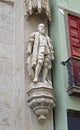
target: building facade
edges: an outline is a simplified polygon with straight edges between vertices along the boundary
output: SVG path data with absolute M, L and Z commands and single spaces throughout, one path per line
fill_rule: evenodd
M 35 0 L 34 1 L 35 5 L 31 4 L 31 0 L 25 0 L 27 1 L 21 0 L 0 0 L 0 130 L 57 130 L 79 130 L 80 128 L 80 71 L 80 0 L 73 1 L 71 0 L 50 0 L 51 9 L 48 0 L 43 0 L 42 9 L 39 2 L 38 7 Z M 51 38 L 54 49 L 54 55 L 55 59 L 52 63 L 52 69 L 51 71 L 53 87 L 55 94 L 54 98 L 56 99 L 56 107 L 50 113 L 46 121 L 40 123 L 37 118 L 33 111 L 29 107 L 27 101 L 27 94 L 29 87 L 30 82 L 31 82 L 27 72 L 26 64 L 27 58 L 26 50 L 27 46 L 27 40 L 29 36 L 32 32 L 37 31 L 37 27 L 39 23 L 45 23 L 47 32 Z

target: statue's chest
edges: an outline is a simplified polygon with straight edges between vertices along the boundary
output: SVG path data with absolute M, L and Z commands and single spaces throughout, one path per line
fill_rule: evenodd
M 41 34 L 39 39 L 40 43 L 40 46 L 47 46 L 47 40 L 46 36 L 42 35 Z

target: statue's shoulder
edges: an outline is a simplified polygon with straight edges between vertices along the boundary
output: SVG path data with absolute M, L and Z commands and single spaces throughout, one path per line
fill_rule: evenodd
M 34 32 L 30 34 L 30 37 L 35 37 L 35 32 Z
M 40 32 L 34 32 L 32 33 L 31 33 L 30 37 L 34 37 L 40 34 L 38 33 Z
M 35 32 L 35 36 L 38 36 L 39 34 L 39 32 Z
M 52 41 L 50 37 L 47 35 L 46 36 L 50 43 Z

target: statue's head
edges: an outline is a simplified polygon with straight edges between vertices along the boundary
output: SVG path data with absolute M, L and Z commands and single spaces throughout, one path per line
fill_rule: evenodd
M 38 30 L 41 34 L 45 34 L 46 33 L 46 29 L 44 24 L 42 23 L 38 25 Z

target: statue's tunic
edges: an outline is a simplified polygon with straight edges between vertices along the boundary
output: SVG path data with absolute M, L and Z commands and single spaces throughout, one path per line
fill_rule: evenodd
M 32 59 L 32 66 L 36 65 L 38 60 L 38 59 L 42 59 L 44 62 L 44 58 L 47 57 L 51 58 L 52 56 L 52 46 L 50 42 L 50 38 L 46 35 L 43 35 L 38 32 L 31 34 L 28 44 L 28 48 L 30 45 L 30 49 L 34 52 L 31 53 L 33 54 Z
M 37 64 L 38 60 L 42 60 L 43 62 L 43 66 L 47 61 L 48 65 L 48 69 L 51 69 L 51 62 L 53 55 L 53 47 L 52 47 L 50 38 L 45 34 L 45 35 L 39 33 L 39 32 L 36 32 L 32 33 L 29 39 L 28 44 L 28 50 L 32 51 L 31 52 L 31 54 L 28 58 L 27 63 L 29 66 L 30 67 L 31 65 L 32 69 L 33 67 L 34 69 Z M 30 65 L 29 64 L 30 62 Z

